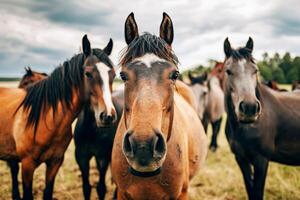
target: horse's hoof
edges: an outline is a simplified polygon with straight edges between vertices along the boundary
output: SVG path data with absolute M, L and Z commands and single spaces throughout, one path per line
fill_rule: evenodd
M 210 146 L 209 148 L 212 152 L 216 152 L 217 148 L 216 146 Z

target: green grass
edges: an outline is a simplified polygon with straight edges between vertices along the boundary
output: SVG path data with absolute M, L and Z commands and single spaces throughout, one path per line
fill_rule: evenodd
M 224 119 L 218 143 L 220 147 L 216 153 L 209 152 L 205 166 L 201 169 L 196 177 L 191 181 L 189 192 L 190 199 L 195 200 L 201 199 L 210 200 L 242 200 L 246 199 L 246 194 L 241 173 L 230 150 L 224 134 Z M 270 163 L 265 190 L 265 200 L 300 200 L 300 167 L 294 167 Z M 57 176 L 55 187 L 54 198 L 61 200 L 73 200 L 83 199 L 82 194 L 80 173 L 74 158 L 74 145 L 72 141 L 65 155 L 65 161 Z M 9 170 L 5 163 L 0 161 L 0 200 L 10 199 L 11 184 Z M 34 182 L 34 193 L 37 199 L 42 199 L 42 193 L 44 186 L 44 180 L 45 168 L 43 164 L 35 173 Z M 93 188 L 92 195 L 92 199 L 98 199 L 95 190 L 98 176 L 94 160 L 91 160 L 92 166 L 90 178 Z M 113 188 L 109 172 L 106 181 L 109 186 L 109 195 L 107 199 L 111 199 Z M 10 85 L 15 87 L 17 83 Z M 291 86 L 282 86 L 286 88 Z M 21 180 L 21 175 L 18 179 Z M 209 127 L 209 133 L 211 132 Z

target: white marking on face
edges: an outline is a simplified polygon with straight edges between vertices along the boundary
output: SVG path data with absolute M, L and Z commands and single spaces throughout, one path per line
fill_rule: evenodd
M 112 115 L 112 110 L 114 110 L 114 106 L 112 102 L 111 91 L 110 92 L 109 77 L 109 73 L 110 69 L 108 66 L 101 62 L 100 62 L 96 64 L 97 68 L 103 82 L 102 88 L 103 92 L 103 96 L 104 102 L 106 107 L 107 115 Z M 95 110 L 96 120 L 98 115 L 99 117 L 101 110 L 100 112 L 98 108 L 98 112 L 97 115 Z
M 154 54 L 148 54 L 150 53 L 146 54 L 141 57 L 135 59 L 132 61 L 139 61 L 144 64 L 149 68 L 153 67 L 152 66 L 151 64 L 155 62 L 160 62 L 158 61 L 164 62 L 168 62 L 164 59 L 160 58 Z
M 242 74 L 245 70 L 245 66 L 247 62 L 245 59 L 242 59 L 238 61 L 239 68 L 241 71 Z

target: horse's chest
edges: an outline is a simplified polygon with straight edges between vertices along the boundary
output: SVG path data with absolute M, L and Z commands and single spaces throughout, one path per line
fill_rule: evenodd
M 127 199 L 142 200 L 163 200 L 178 199 L 178 198 L 181 193 L 183 185 L 183 180 L 178 180 L 175 182 L 172 180 L 162 176 L 160 176 L 160 177 L 154 180 L 146 180 L 142 183 L 141 184 L 138 180 L 134 183 L 130 184 L 124 194 Z

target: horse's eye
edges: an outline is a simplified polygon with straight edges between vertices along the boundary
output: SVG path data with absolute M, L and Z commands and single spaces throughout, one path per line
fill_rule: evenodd
M 256 75 L 258 71 L 256 68 L 255 71 L 254 70 L 253 75 Z
M 176 70 L 176 71 L 171 72 L 169 78 L 170 79 L 174 81 L 177 79 L 178 79 L 180 73 L 178 73 L 180 72 Z
M 123 81 L 126 82 L 128 79 L 128 77 L 125 72 L 120 72 L 120 76 Z
M 233 75 L 232 71 L 228 69 L 227 68 L 226 73 L 229 75 Z
M 93 78 L 92 73 L 87 71 L 86 73 L 85 71 L 85 75 L 89 78 L 92 79 Z

